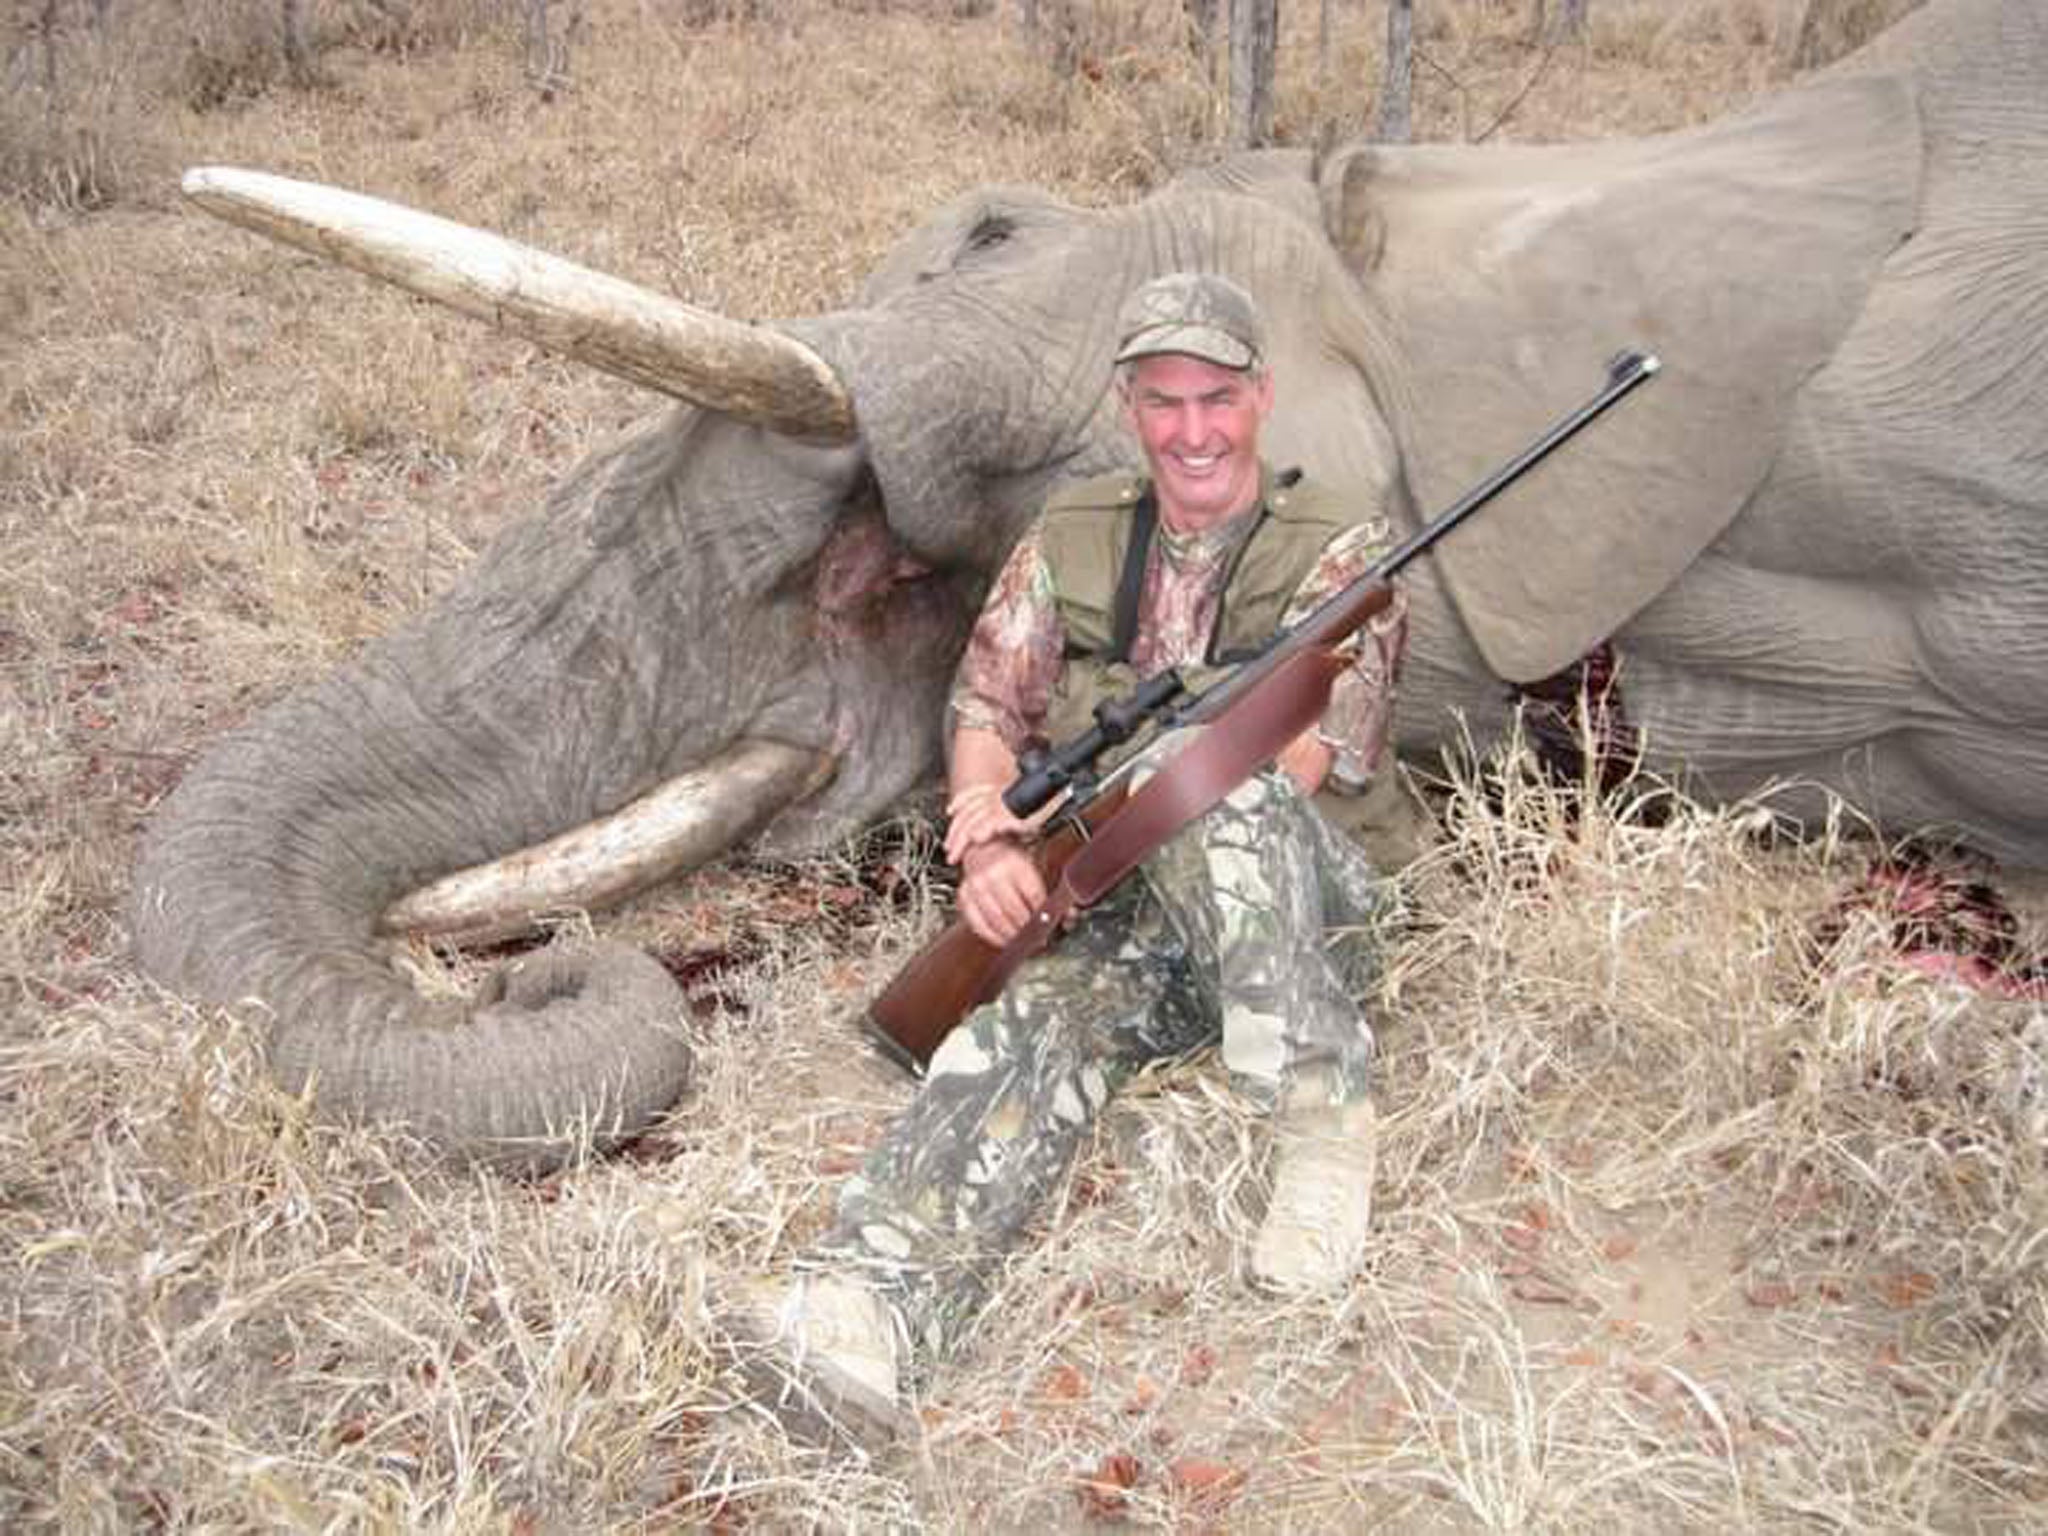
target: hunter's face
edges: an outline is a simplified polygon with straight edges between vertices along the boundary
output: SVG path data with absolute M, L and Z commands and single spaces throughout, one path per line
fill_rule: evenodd
M 1259 479 L 1259 434 L 1273 401 L 1271 373 L 1233 369 L 1177 353 L 1139 359 L 1129 370 L 1123 388 L 1124 410 L 1145 454 L 1156 487 L 1161 515 L 1176 531 L 1191 532 L 1210 527 L 1250 507 L 1257 498 Z

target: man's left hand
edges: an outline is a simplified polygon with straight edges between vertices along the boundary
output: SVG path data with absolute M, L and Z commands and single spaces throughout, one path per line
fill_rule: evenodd
M 1312 728 L 1296 738 L 1277 756 L 1276 763 L 1292 778 L 1305 794 L 1312 795 L 1320 789 L 1334 764 L 1335 750 L 1322 741 L 1317 731 Z
M 945 852 L 948 862 L 958 866 L 971 849 L 992 841 L 1023 838 L 1033 829 L 1037 819 L 1029 821 L 1015 817 L 1003 803 L 1001 788 L 984 782 L 956 791 L 949 802 Z

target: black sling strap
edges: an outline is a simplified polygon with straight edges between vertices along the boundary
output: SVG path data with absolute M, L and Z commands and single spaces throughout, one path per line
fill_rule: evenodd
M 1128 662 L 1137 633 L 1140 602 L 1149 555 L 1157 520 L 1157 499 L 1149 483 L 1136 504 L 1114 599 L 1111 642 L 1108 660 L 1113 663 Z

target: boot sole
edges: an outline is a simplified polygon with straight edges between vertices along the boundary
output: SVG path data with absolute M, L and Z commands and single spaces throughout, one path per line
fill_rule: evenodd
M 800 1358 L 780 1331 L 775 1318 L 743 1302 L 718 1309 L 736 1368 L 755 1401 L 774 1415 L 792 1441 L 811 1448 L 874 1457 L 911 1435 L 919 1426 L 915 1415 L 825 1361 L 812 1357 Z

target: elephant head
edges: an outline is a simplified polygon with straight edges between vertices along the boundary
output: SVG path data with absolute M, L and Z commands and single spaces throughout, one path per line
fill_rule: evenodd
M 1081 211 L 1024 188 L 965 195 L 901 242 L 850 308 L 773 327 L 737 325 L 389 205 L 238 173 L 194 173 L 188 190 L 211 208 L 461 307 L 686 401 L 573 472 L 539 516 L 508 531 L 434 609 L 252 722 L 211 752 L 163 807 L 144 842 L 132 910 L 140 957 L 166 983 L 213 1000 L 254 997 L 271 1013 L 274 1068 L 335 1112 L 401 1120 L 473 1156 L 545 1163 L 579 1122 L 603 1138 L 633 1133 L 676 1097 L 688 1072 L 672 986 L 652 960 L 614 948 L 532 959 L 460 1008 L 417 997 L 384 957 L 391 927 L 500 932 L 534 907 L 586 904 L 757 835 L 786 850 L 819 844 L 883 810 L 938 765 L 945 684 L 986 580 L 1054 481 L 1134 461 L 1109 388 L 1112 316 L 1131 286 L 1169 269 L 1220 270 L 1255 292 L 1267 313 L 1278 392 L 1268 451 L 1407 519 L 1461 490 L 1592 382 L 1624 343 L 1662 353 L 1665 378 L 1412 577 L 1415 641 L 1402 712 L 1404 747 L 1502 719 L 1509 685 L 1543 677 L 1611 635 L 1659 637 L 1685 677 L 1741 663 L 1751 636 L 1684 613 L 1693 569 L 1740 556 L 1742 576 L 1813 558 L 1787 518 L 1836 518 L 1827 471 L 1868 402 L 1812 405 L 1871 320 L 1903 241 L 1927 239 L 1922 116 L 1950 99 L 1899 73 L 1862 72 L 1794 92 L 1728 124 L 1657 139 L 1547 148 L 1366 148 L 1325 158 L 1279 151 L 1224 161 L 1124 210 Z M 1839 725 L 1838 696 L 1786 726 Z M 1677 719 L 1693 697 L 1677 686 L 1647 699 Z

